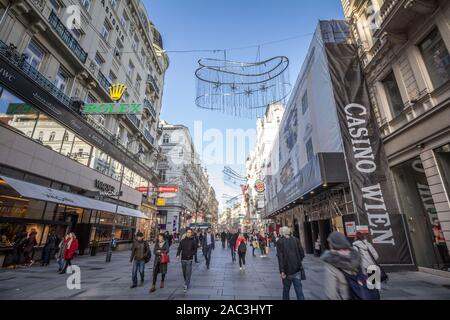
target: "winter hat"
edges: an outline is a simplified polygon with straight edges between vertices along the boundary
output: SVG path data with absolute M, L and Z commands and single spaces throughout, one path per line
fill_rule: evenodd
M 348 249 L 352 248 L 350 243 L 347 239 L 342 233 L 335 231 L 330 234 L 328 238 L 328 242 L 329 242 L 331 248 L 337 250 L 344 249 Z

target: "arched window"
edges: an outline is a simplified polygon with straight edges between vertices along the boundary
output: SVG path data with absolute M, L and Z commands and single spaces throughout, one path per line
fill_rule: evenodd
M 163 143 L 169 143 L 170 139 L 170 136 L 167 134 L 166 133 L 163 137 Z
M 66 132 L 65 132 L 63 137 L 63 141 L 68 141 L 69 137 L 68 133 Z
M 57 132 L 52 131 L 49 137 L 49 141 L 51 142 L 54 141 L 56 133 Z

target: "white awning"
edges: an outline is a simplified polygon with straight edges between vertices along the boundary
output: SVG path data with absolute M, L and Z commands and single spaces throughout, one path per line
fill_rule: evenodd
M 46 187 L 0 175 L 0 178 L 6 182 L 22 196 L 28 198 L 57 203 L 81 208 L 99 210 L 114 213 L 116 209 L 116 205 L 115 204 L 102 201 L 67 192 Z M 136 217 L 136 218 L 149 219 L 147 216 L 140 211 L 122 206 L 118 206 L 117 213 L 121 215 Z

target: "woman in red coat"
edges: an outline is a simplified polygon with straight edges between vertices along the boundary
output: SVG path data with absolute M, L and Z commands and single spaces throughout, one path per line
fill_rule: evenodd
M 77 249 L 78 249 L 78 241 L 75 235 L 72 231 L 64 241 L 65 245 L 65 249 L 63 255 L 65 263 L 64 264 L 64 268 L 58 273 L 62 274 L 66 273 L 66 270 L 69 265 L 71 265 L 71 261 L 73 258 Z

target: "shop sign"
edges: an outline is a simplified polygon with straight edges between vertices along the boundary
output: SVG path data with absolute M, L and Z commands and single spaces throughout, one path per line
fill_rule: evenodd
M 115 102 L 111 103 L 86 103 L 83 109 L 84 113 L 89 114 L 142 114 L 142 105 L 138 103 L 120 103 L 116 102 L 121 99 L 127 88 L 124 84 L 118 83 L 109 87 L 110 91 L 110 97 Z
M 157 206 L 165 206 L 166 204 L 166 199 L 164 198 L 157 198 Z
M 159 197 L 164 198 L 175 198 L 177 195 L 177 193 L 161 193 L 160 192 Z
M 103 196 L 121 196 L 122 194 L 122 192 L 119 193 L 119 192 L 115 190 L 115 187 L 109 184 L 103 182 L 97 179 L 95 181 L 95 187 L 100 190 L 100 195 Z
M 259 193 L 263 193 L 265 190 L 265 185 L 264 181 L 260 180 L 257 180 L 255 183 L 255 190 Z
M 356 235 L 356 225 L 355 221 L 348 221 L 350 222 L 345 222 L 345 228 L 347 237 L 355 237 Z
M 178 187 L 176 186 L 159 186 L 158 188 L 158 192 L 161 193 L 177 193 L 178 191 Z

